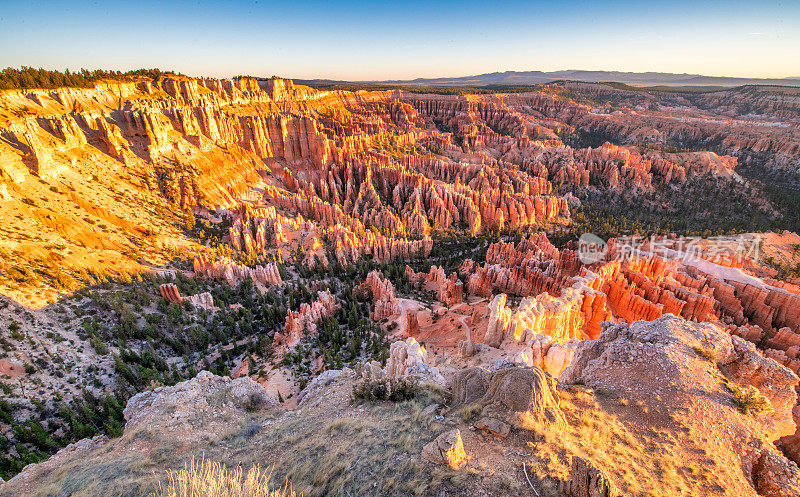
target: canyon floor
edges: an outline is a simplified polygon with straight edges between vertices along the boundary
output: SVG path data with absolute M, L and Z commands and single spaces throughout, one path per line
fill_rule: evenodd
M 201 459 L 247 468 L 259 465 L 303 495 L 536 495 L 581 497 L 623 495 L 800 495 L 800 406 L 797 395 L 800 363 L 800 95 L 790 87 L 747 87 L 695 92 L 645 90 L 609 84 L 559 82 L 500 93 L 479 89 L 444 92 L 319 90 L 279 78 L 222 80 L 141 74 L 84 87 L 0 92 L 0 434 L 0 495 L 158 495 L 167 471 Z

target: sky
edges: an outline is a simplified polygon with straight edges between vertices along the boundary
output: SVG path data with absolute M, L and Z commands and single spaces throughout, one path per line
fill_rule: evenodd
M 300 79 L 374 80 L 464 76 L 491 72 L 572 69 L 667 72 L 740 77 L 800 77 L 800 0 L 764 1 L 564 1 L 492 2 L 487 0 L 383 2 L 249 1 L 80 1 L 0 0 L 0 67 L 30 66 L 51 69 L 110 69 L 161 68 L 194 76 L 275 75 Z

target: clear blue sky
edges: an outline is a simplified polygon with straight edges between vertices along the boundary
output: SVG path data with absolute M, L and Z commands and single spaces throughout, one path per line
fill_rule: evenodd
M 518 2 L 432 1 L 394 2 L 230 1 L 20 1 L 0 0 L 0 67 L 26 65 L 56 69 L 100 68 L 125 70 L 142 67 L 172 69 L 191 75 L 230 76 L 238 74 L 358 80 L 469 75 L 495 71 L 580 69 L 679 72 L 748 77 L 777 77 L 800 76 L 800 1 L 625 1 Z

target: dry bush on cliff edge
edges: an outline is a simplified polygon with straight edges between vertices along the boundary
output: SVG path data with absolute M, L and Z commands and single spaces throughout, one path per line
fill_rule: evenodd
M 191 462 L 179 471 L 167 470 L 168 481 L 166 487 L 159 484 L 159 489 L 150 497 L 296 497 L 295 492 L 288 487 L 274 488 L 271 483 L 271 473 L 264 473 L 258 465 L 251 467 L 245 474 L 240 466 L 233 470 L 229 470 L 223 465 L 217 462 L 208 461 L 203 458 L 198 461 L 193 458 Z
M 763 414 L 771 412 L 774 410 L 768 398 L 763 395 L 755 386 L 751 385 L 744 387 L 737 384 L 737 383 L 725 380 L 725 385 L 732 394 L 735 406 L 744 414 Z

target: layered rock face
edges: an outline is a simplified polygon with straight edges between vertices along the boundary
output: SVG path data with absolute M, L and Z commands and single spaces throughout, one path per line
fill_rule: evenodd
M 305 100 L 321 97 L 314 91 L 295 87 L 290 81 L 220 80 L 166 79 L 125 85 L 125 91 L 101 85 L 89 90 L 71 89 L 29 92 L 39 103 L 41 116 L 36 127 L 9 125 L 6 132 L 15 135 L 20 153 L 28 155 L 33 174 L 47 175 L 58 164 L 41 144 L 44 130 L 57 139 L 52 150 L 60 153 L 92 145 L 130 167 L 149 169 L 160 192 L 184 206 L 201 205 L 232 205 L 235 196 L 245 193 L 258 181 L 259 158 L 281 159 L 292 163 L 306 161 L 321 163 L 331 160 L 328 143 L 313 119 L 287 115 Z M 20 103 L 20 92 L 6 92 L 3 104 L 12 108 Z M 249 105 L 271 112 L 266 117 Z M 285 104 L 285 111 L 276 110 Z

